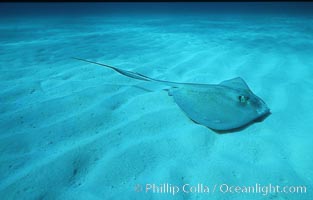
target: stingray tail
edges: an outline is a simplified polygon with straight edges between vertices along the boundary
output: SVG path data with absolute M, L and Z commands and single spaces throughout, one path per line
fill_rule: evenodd
M 177 87 L 182 84 L 180 83 L 173 82 L 167 81 L 159 80 L 148 77 L 139 73 L 125 70 L 120 69 L 115 67 L 100 63 L 83 59 L 79 58 L 72 57 L 74 59 L 90 63 L 102 66 L 108 68 L 112 69 L 120 74 L 131 78 L 140 80 L 156 82 L 164 84 L 168 86 L 175 87 Z

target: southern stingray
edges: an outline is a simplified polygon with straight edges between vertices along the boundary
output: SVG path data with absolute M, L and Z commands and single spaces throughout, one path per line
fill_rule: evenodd
M 169 95 L 173 96 L 175 102 L 190 119 L 195 122 L 217 131 L 231 131 L 246 126 L 251 123 L 270 114 L 270 110 L 262 99 L 253 93 L 243 79 L 239 77 L 224 81 L 218 84 L 205 84 L 185 83 L 181 83 L 154 79 L 141 74 L 140 73 L 128 71 L 104 64 L 78 58 L 73 58 L 78 60 L 110 68 L 123 75 L 128 77 L 145 81 L 149 81 L 170 86 L 168 90 Z

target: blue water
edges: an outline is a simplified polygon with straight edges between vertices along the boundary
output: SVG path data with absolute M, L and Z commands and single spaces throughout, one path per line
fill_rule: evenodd
M 0 199 L 201 199 L 312 199 L 313 167 L 312 151 L 313 87 L 313 3 L 237 3 L 226 2 L 220 3 L 30 3 L 0 4 L 0 111 Z M 70 57 L 83 58 L 108 64 L 158 79 L 180 82 L 215 84 L 236 77 L 242 77 L 253 92 L 264 100 L 273 113 L 262 121 L 235 132 L 220 134 L 191 120 L 182 112 L 173 99 L 162 87 L 124 77 L 108 69 L 75 60 Z

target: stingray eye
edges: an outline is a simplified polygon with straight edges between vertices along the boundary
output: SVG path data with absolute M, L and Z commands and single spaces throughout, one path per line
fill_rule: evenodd
M 249 97 L 248 97 L 241 95 L 239 97 L 238 95 L 239 102 L 244 103 L 246 103 L 248 101 Z

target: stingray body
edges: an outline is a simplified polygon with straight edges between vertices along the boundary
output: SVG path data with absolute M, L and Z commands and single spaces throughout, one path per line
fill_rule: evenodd
M 146 81 L 150 81 L 169 86 L 171 87 L 168 89 L 169 95 L 173 96 L 174 100 L 177 104 L 188 117 L 195 122 L 217 131 L 224 131 L 236 129 L 244 126 L 270 113 L 269 109 L 262 99 L 255 95 L 249 88 L 243 79 L 239 77 L 221 82 L 220 84 L 205 84 L 183 83 L 173 82 L 154 79 L 138 73 L 124 70 L 111 66 L 91 61 L 78 58 L 75 59 L 99 65 L 110 68 L 123 75 L 132 78 Z

